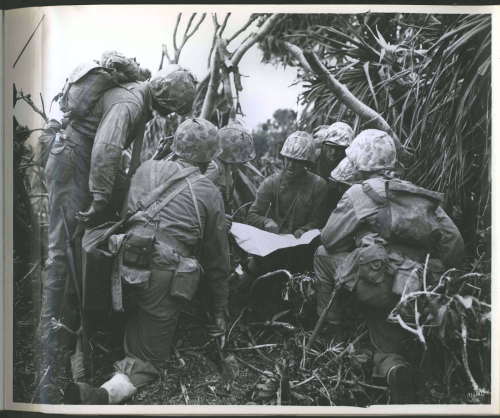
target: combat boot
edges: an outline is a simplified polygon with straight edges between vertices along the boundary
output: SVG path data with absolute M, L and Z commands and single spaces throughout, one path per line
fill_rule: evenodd
M 252 285 L 259 276 L 258 272 L 258 268 L 253 256 L 246 265 L 242 263 L 243 273 L 240 280 L 237 286 L 237 293 L 242 294 L 247 293 L 250 289 Z
M 413 383 L 413 377 L 412 368 L 405 366 L 396 366 L 389 371 L 387 379 L 389 386 L 391 398 L 391 404 L 415 404 L 415 397 Z
M 66 385 L 64 392 L 64 403 L 67 404 L 96 405 L 107 405 L 109 402 L 109 395 L 106 389 L 102 388 L 95 388 L 86 383 L 80 382 L 71 382 Z

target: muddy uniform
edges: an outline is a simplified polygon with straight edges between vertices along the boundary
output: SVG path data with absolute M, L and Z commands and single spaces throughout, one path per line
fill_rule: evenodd
M 318 248 L 315 257 L 315 272 L 320 285 L 317 295 L 319 315 L 327 304 L 335 283 L 334 278 L 338 268 L 347 268 L 343 263 L 350 255 L 353 248 L 360 247 L 375 241 L 385 242 L 378 233 L 371 232 L 368 223 L 375 218 L 380 208 L 364 191 L 361 184 L 355 184 L 344 195 L 322 231 L 322 246 Z M 369 322 L 370 326 L 370 338 L 375 351 L 374 361 L 375 365 L 374 377 L 385 377 L 392 367 L 405 364 L 402 341 L 408 337 L 408 333 L 397 324 L 393 324 L 386 321 L 389 312 L 395 307 L 400 297 L 392 293 L 393 277 L 387 277 L 380 283 L 372 283 L 359 278 L 354 274 L 344 282 L 343 287 L 355 293 L 356 297 L 370 308 Z M 447 269 L 459 265 L 464 249 L 463 241 L 457 228 L 442 209 L 438 206 L 437 217 L 439 226 L 443 232 L 443 238 L 436 244 L 430 258 L 439 258 Z M 426 254 L 425 250 L 386 242 L 385 246 L 388 253 L 392 253 L 407 257 L 419 263 L 425 263 Z M 385 198 L 385 179 L 378 177 L 365 180 L 381 197 Z M 334 304 L 327 317 L 328 322 L 340 322 L 340 305 Z
M 158 379 L 161 371 L 165 369 L 169 358 L 172 339 L 177 323 L 182 301 L 169 294 L 174 273 L 179 261 L 172 251 L 172 247 L 185 257 L 194 257 L 200 233 L 200 228 L 190 189 L 187 187 L 165 206 L 159 213 L 154 222 L 144 227 L 148 219 L 148 213 L 155 210 L 155 203 L 145 212 L 139 212 L 127 221 L 127 231 L 142 234 L 156 233 L 152 257 L 152 273 L 147 288 L 133 290 L 138 308 L 130 319 L 126 329 L 124 345 L 126 358 L 116 363 L 115 368 L 118 372 L 126 375 L 136 388 Z M 209 180 L 203 177 L 191 184 L 198 204 L 203 232 L 203 237 L 199 259 L 204 271 L 204 278 L 212 292 L 214 314 L 223 313 L 227 303 L 229 268 L 229 254 L 222 199 L 218 190 Z M 182 159 L 174 161 L 146 161 L 137 171 L 133 179 L 128 199 L 128 209 L 133 210 L 139 201 L 181 168 L 192 167 L 191 163 Z

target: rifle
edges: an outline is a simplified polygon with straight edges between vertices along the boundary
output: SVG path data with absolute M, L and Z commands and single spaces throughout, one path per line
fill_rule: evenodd
M 60 207 L 60 209 L 67 236 L 67 255 L 70 268 L 70 274 L 77 296 L 79 304 L 80 323 L 80 327 L 77 333 L 78 338 L 75 355 L 72 359 L 72 368 L 73 378 L 76 380 L 80 380 L 91 375 L 90 358 L 90 346 L 88 336 L 88 328 L 86 319 L 83 308 L 80 287 L 80 281 L 77 272 L 73 250 L 71 242 L 71 236 L 67 224 L 63 207 Z M 83 370 L 78 367 L 77 360 L 80 353 L 83 353 Z
M 306 351 L 310 350 L 318 335 L 323 327 L 326 320 L 327 315 L 335 299 L 336 294 L 341 284 L 339 280 L 335 285 L 327 305 L 323 310 L 320 317 L 317 322 L 313 332 L 306 346 Z

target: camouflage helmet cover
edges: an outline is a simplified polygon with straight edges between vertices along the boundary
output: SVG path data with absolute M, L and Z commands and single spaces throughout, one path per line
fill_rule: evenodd
M 256 155 L 254 145 L 253 139 L 249 132 L 244 129 L 239 123 L 233 122 L 224 127 L 219 130 L 218 135 L 222 152 L 219 157 L 219 159 L 227 163 L 233 164 L 249 162 L 254 159 Z
M 353 185 L 356 181 L 355 175 L 352 164 L 347 157 L 339 163 L 335 169 L 331 172 L 330 179 L 331 180 L 349 185 L 349 186 Z
M 219 145 L 219 140 L 217 134 L 217 128 L 210 122 L 204 119 L 198 118 L 190 118 L 183 122 L 176 130 L 171 148 L 174 154 L 180 157 L 196 162 L 208 162 L 219 155 L 222 151 Z
M 189 70 L 183 68 L 176 64 L 172 64 L 161 70 L 152 77 L 149 84 L 151 93 L 155 101 L 162 107 L 174 111 L 180 115 L 186 115 L 191 112 L 193 103 L 195 98 L 197 79 Z
M 129 58 L 122 54 L 118 52 L 113 50 L 103 52 L 100 62 L 102 67 L 109 68 L 113 68 L 116 70 L 117 82 L 129 82 L 138 80 L 140 71 L 140 65 L 136 62 L 135 58 Z
M 315 148 L 313 136 L 308 133 L 303 131 L 296 131 L 289 136 L 286 140 L 281 151 L 282 156 L 298 160 L 307 161 L 314 163 L 315 161 Z
M 396 148 L 393 140 L 386 132 L 375 129 L 369 129 L 362 132 L 355 138 L 353 142 L 346 150 L 347 157 L 356 169 L 364 171 L 373 171 L 394 168 L 396 161 Z
M 354 138 L 354 133 L 351 127 L 347 124 L 343 122 L 336 122 L 329 127 L 325 137 L 322 144 L 328 144 L 337 146 L 348 147 L 352 142 Z

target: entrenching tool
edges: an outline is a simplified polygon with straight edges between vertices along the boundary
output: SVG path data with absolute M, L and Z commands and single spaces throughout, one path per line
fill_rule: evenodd
M 71 359 L 71 365 L 73 378 L 77 381 L 91 376 L 90 351 L 90 346 L 88 336 L 88 330 L 87 323 L 83 308 L 80 287 L 71 240 L 71 238 L 67 224 L 63 207 L 60 207 L 63 221 L 67 235 L 67 255 L 70 268 L 70 274 L 77 296 L 79 304 L 80 323 L 80 327 L 76 334 L 78 339 L 75 353 Z

